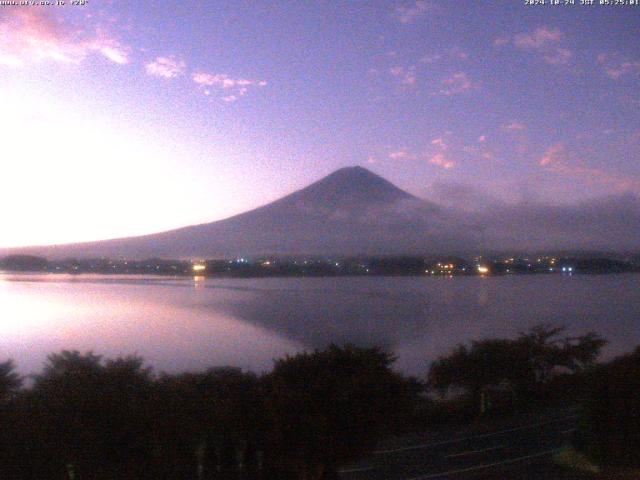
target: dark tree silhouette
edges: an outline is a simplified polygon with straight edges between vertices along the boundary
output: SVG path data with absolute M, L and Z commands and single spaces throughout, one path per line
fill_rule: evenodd
M 212 472 L 255 468 L 256 458 L 255 452 L 260 443 L 260 433 L 263 427 L 263 417 L 262 396 L 256 376 L 231 367 L 208 369 L 202 373 L 187 373 L 176 375 L 163 375 L 157 383 L 157 419 L 155 427 L 160 442 L 158 446 L 165 478 L 202 478 Z
M 440 358 L 431 364 L 428 379 L 428 385 L 432 388 L 444 393 L 452 387 L 461 388 L 468 394 L 481 413 L 486 412 L 491 390 L 501 388 L 510 390 L 511 394 L 515 394 L 516 386 L 523 382 L 530 382 L 531 373 L 527 365 L 527 360 L 522 351 L 512 340 L 486 340 L 472 343 L 470 348 L 460 344 L 451 355 Z
M 215 368 L 202 372 L 155 376 L 138 356 L 105 360 L 90 352 L 65 351 L 49 356 L 41 374 L 34 377 L 32 385 L 21 390 L 21 381 L 11 361 L 0 363 L 0 423 L 0 477 L 14 480 L 121 480 L 241 478 L 325 480 L 334 479 L 338 468 L 371 452 L 381 437 L 399 431 L 426 410 L 421 383 L 392 371 L 394 356 L 377 348 L 338 347 L 334 345 L 323 351 L 303 353 L 276 361 L 273 372 L 259 377 L 231 367 Z M 433 364 L 429 377 L 431 387 L 444 390 L 457 386 L 471 395 L 481 410 L 496 389 L 527 400 L 553 380 L 558 370 L 577 372 L 590 369 L 605 341 L 593 333 L 574 338 L 560 336 L 563 330 L 542 325 L 514 339 L 486 340 L 459 347 Z M 635 378 L 639 352 L 612 367 L 611 381 L 600 377 L 592 408 L 597 412 L 616 411 L 615 425 L 633 437 L 637 431 L 631 414 L 637 406 L 635 379 L 625 387 L 626 378 Z M 616 434 L 595 421 L 589 431 L 595 435 Z
M 91 353 L 83 354 L 76 351 L 65 351 L 50 355 L 41 375 L 35 377 L 33 388 L 24 396 L 20 405 L 20 417 L 22 424 L 19 429 L 24 445 L 20 476 L 24 478 L 65 478 L 88 479 L 115 478 L 143 478 L 148 466 L 153 440 L 150 436 L 153 414 L 149 409 L 151 388 L 150 369 L 144 368 L 141 358 L 127 357 L 102 363 L 101 357 Z
M 472 342 L 470 347 L 459 345 L 450 355 L 441 357 L 431 364 L 428 376 L 428 384 L 432 389 L 445 393 L 452 387 L 462 389 L 471 397 L 480 414 L 486 411 L 492 392 L 500 389 L 508 391 L 514 401 L 522 403 L 535 400 L 541 395 L 544 388 L 558 372 L 579 373 L 593 365 L 606 341 L 593 332 L 577 337 L 559 337 L 566 329 L 550 325 L 537 325 L 528 332 L 520 334 L 519 338 L 476 341 Z
M 0 363 L 0 405 L 11 399 L 18 391 L 22 385 L 23 381 L 19 374 L 16 372 L 16 368 L 13 360 L 7 360 L 7 361 Z
M 8 478 L 9 466 L 16 463 L 15 452 L 14 424 L 14 414 L 13 410 L 16 399 L 22 385 L 22 379 L 16 371 L 15 363 L 11 360 L 0 363 L 0 478 Z
M 400 376 L 391 369 L 394 357 L 376 348 L 364 349 L 348 345 L 343 348 L 333 345 L 326 350 L 300 354 L 277 361 L 273 372 L 264 379 L 267 386 L 266 406 L 269 423 L 268 432 L 269 461 L 275 478 L 286 478 L 286 474 L 304 480 L 335 478 L 337 467 L 355 460 L 372 451 L 380 437 L 391 430 L 398 418 L 399 413 L 411 410 L 418 393 L 417 384 Z
M 640 467 L 640 346 L 633 353 L 622 356 L 595 370 L 590 378 L 590 392 L 578 430 L 577 437 L 579 446 L 597 460 L 604 463 L 625 464 Z

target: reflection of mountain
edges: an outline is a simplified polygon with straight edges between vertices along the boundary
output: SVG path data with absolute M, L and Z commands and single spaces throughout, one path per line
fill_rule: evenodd
M 323 348 L 332 343 L 355 343 L 359 345 L 384 346 L 394 350 L 409 339 L 422 336 L 429 313 L 429 300 L 424 295 L 420 285 L 411 278 L 395 278 L 389 282 L 379 278 L 335 278 L 330 280 L 316 278 L 290 279 L 246 280 L 234 287 L 228 285 L 226 280 L 222 285 L 214 284 L 210 286 L 216 293 L 212 304 L 203 306 L 207 311 L 218 310 L 225 314 L 261 327 L 310 348 Z
M 350 342 L 364 346 L 379 345 L 387 348 L 401 356 L 400 368 L 413 374 L 424 374 L 431 360 L 450 351 L 456 344 L 487 338 L 512 337 L 541 322 L 567 326 L 569 335 L 580 335 L 590 330 L 597 331 L 611 341 L 608 349 L 611 354 L 626 351 L 638 343 L 640 329 L 630 327 L 640 315 L 640 303 L 636 300 L 640 277 L 634 275 L 582 276 L 569 279 L 560 275 L 523 275 L 488 278 L 474 277 L 445 278 L 441 277 L 386 277 L 220 280 L 208 280 L 197 306 L 204 315 L 218 311 L 227 316 L 250 323 L 310 349 L 326 347 L 331 342 L 339 343 Z M 599 292 L 594 300 L 594 289 Z
M 443 207 L 411 195 L 362 167 L 342 168 L 311 185 L 263 207 L 220 221 L 145 236 L 71 245 L 19 249 L 11 252 L 33 253 L 49 257 L 92 256 L 143 258 L 154 257 L 185 258 L 272 254 L 440 254 L 512 249 L 599 249 L 604 250 L 640 248 L 640 200 L 632 195 L 590 202 L 574 206 L 551 206 L 538 204 L 498 205 L 472 212 Z

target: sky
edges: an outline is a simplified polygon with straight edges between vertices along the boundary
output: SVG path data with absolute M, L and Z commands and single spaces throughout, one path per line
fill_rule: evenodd
M 150 233 L 224 218 L 268 203 L 345 166 L 362 165 L 416 196 L 453 204 L 459 196 L 508 203 L 576 204 L 597 197 L 640 195 L 640 6 L 572 4 L 525 5 L 525 1 L 463 2 L 424 0 L 392 1 L 189 1 L 158 4 L 114 0 L 22 5 L 0 1 L 0 202 L 2 207 L 0 247 L 76 242 Z

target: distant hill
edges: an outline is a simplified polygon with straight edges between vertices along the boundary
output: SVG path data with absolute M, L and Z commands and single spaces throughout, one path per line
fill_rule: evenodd
M 143 236 L 86 243 L 4 250 L 0 254 L 29 254 L 49 257 L 204 258 L 265 255 L 442 254 L 510 249 L 640 249 L 640 203 L 636 196 L 624 196 L 573 206 L 518 205 L 500 206 L 473 213 L 447 208 L 411 195 L 363 167 L 349 167 L 340 169 L 309 186 L 262 207 L 219 221 Z

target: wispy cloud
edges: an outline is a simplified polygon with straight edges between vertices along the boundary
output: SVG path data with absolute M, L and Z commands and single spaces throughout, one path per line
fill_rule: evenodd
M 640 179 L 601 168 L 596 168 L 586 165 L 584 161 L 570 151 L 564 143 L 556 143 L 548 148 L 538 161 L 538 165 L 545 170 L 572 180 L 579 180 L 591 185 L 599 184 L 609 186 L 619 193 L 628 192 L 640 193 Z
M 598 63 L 600 64 L 607 76 L 614 80 L 618 80 L 625 76 L 640 76 L 640 61 L 621 57 L 618 53 L 612 54 L 599 54 L 597 58 Z
M 571 59 L 573 55 L 570 49 L 560 45 L 564 39 L 564 35 L 559 29 L 542 26 L 531 32 L 515 34 L 513 38 L 506 36 L 496 38 L 493 42 L 494 46 L 499 47 L 512 43 L 517 48 L 521 50 L 535 53 L 540 56 L 546 63 L 553 65 L 563 65 L 568 63 Z
M 440 54 L 434 53 L 436 54 L 427 54 L 421 57 L 420 59 L 420 63 L 427 64 L 433 64 L 438 62 L 442 60 L 443 56 Z
M 427 161 L 432 165 L 448 170 L 452 169 L 457 164 L 450 158 L 449 147 L 450 131 L 443 137 L 434 138 L 431 142 L 431 152 L 426 154 Z M 445 139 L 446 136 L 449 139 Z
M 390 68 L 389 71 L 390 75 L 397 79 L 401 85 L 410 86 L 415 85 L 417 81 L 416 72 L 416 67 L 413 65 L 406 68 L 401 66 L 395 66 Z
M 185 73 L 186 65 L 184 61 L 177 59 L 173 56 L 168 56 L 166 57 L 157 57 L 155 61 L 147 63 L 145 67 L 146 72 L 150 75 L 156 76 L 168 79 L 174 78 Z
M 389 65 L 384 71 L 395 80 L 396 84 L 403 90 L 408 90 L 412 87 L 418 86 L 422 79 L 427 77 L 422 75 L 426 69 L 425 65 L 440 63 L 446 63 L 450 66 L 457 65 L 461 62 L 467 60 L 469 57 L 467 53 L 458 47 L 452 47 L 444 50 L 439 53 L 431 53 L 424 55 L 415 62 L 400 64 L 399 59 L 394 57 L 394 63 Z M 442 80 L 441 85 L 441 89 L 432 93 L 432 95 L 451 95 L 471 89 L 477 86 L 469 78 L 466 73 L 458 72 Z M 450 71 L 448 67 L 445 71 Z
M 403 147 L 392 151 L 387 155 L 390 160 L 418 161 L 433 167 L 448 171 L 456 169 L 471 164 L 477 165 L 481 162 L 491 162 L 495 163 L 500 161 L 499 156 L 486 144 L 487 136 L 481 135 L 478 139 L 478 143 L 467 144 L 466 135 L 458 135 L 452 131 L 446 130 L 428 140 L 425 144 L 411 148 Z
M 493 40 L 493 44 L 495 47 L 499 47 L 504 46 L 510 43 L 511 39 L 507 36 L 500 36 L 502 37 L 498 37 Z
M 544 60 L 548 63 L 554 65 L 562 65 L 567 64 L 570 60 L 572 56 L 572 53 L 569 49 L 560 47 L 555 49 L 550 52 L 543 55 Z
M 425 0 L 417 0 L 411 4 L 398 6 L 395 11 L 396 18 L 403 24 L 410 24 L 415 22 L 426 15 L 430 11 L 434 8 L 431 3 Z
M 216 86 L 226 89 L 230 89 L 236 87 L 245 88 L 249 86 L 266 86 L 267 82 L 263 80 L 251 80 L 240 78 L 233 78 L 225 74 L 213 74 L 202 72 L 197 72 L 192 75 L 193 81 L 199 85 Z
M 0 47 L 0 65 L 19 67 L 34 63 L 45 61 L 72 64 L 79 64 L 87 57 L 92 54 L 98 54 L 112 62 L 122 65 L 130 62 L 131 49 L 98 27 L 94 27 L 94 33 L 62 23 L 43 9 L 30 8 L 10 9 L 0 23 L 0 37 L 3 41 Z
M 502 126 L 501 128 L 506 131 L 523 131 L 527 129 L 526 125 L 520 122 L 514 121 L 511 122 Z
M 461 148 L 461 151 L 471 156 L 474 160 L 478 159 L 487 160 L 495 160 L 496 157 L 494 152 L 484 146 L 479 147 L 474 145 L 468 145 Z M 483 144 L 485 140 L 478 142 Z
M 553 44 L 561 40 L 563 35 L 558 29 L 553 29 L 546 27 L 540 27 L 530 33 L 523 33 L 515 35 L 513 41 L 515 46 L 522 49 L 539 49 L 547 47 L 549 44 Z
M 452 47 L 440 53 L 431 53 L 423 55 L 420 59 L 420 63 L 427 64 L 433 64 L 444 60 L 463 61 L 468 60 L 469 56 L 467 52 L 458 47 Z
M 463 61 L 469 59 L 469 55 L 463 50 L 457 47 L 454 47 L 448 51 L 451 58 Z
M 107 58 L 113 62 L 121 65 L 129 63 L 128 52 L 116 45 L 105 45 L 100 48 L 101 53 Z
M 438 93 L 442 95 L 449 96 L 463 93 L 478 87 L 475 83 L 474 84 L 465 72 L 457 72 L 446 78 L 441 81 L 441 88 Z
M 393 160 L 414 160 L 418 157 L 416 155 L 410 152 L 407 149 L 403 148 L 389 153 L 388 157 Z
M 446 142 L 443 138 L 437 138 L 435 139 L 434 139 L 430 142 L 433 146 L 442 150 L 447 150 L 448 146 Z
M 456 208 L 467 212 L 490 211 L 501 205 L 500 199 L 490 194 L 485 190 L 471 183 L 462 183 L 454 181 L 444 181 L 440 180 L 432 183 L 429 191 L 431 199 L 441 204 Z
M 266 80 L 254 80 L 242 78 L 234 78 L 226 74 L 213 74 L 200 71 L 192 74 L 192 80 L 198 85 L 204 89 L 205 94 L 209 95 L 211 93 L 210 88 L 217 88 L 225 93 L 219 98 L 228 103 L 232 103 L 236 101 L 247 94 L 250 88 L 259 88 L 267 85 Z
M 427 151 L 421 154 L 417 154 L 406 148 L 402 148 L 389 153 L 388 156 L 391 160 L 403 161 L 412 160 L 417 160 L 426 161 L 430 164 L 446 170 L 454 168 L 456 164 L 449 156 L 447 152 L 448 148 L 447 142 L 442 138 L 436 138 L 430 142 L 430 146 Z
M 9 67 L 21 67 L 24 63 L 22 59 L 18 56 L 13 54 L 0 52 L 0 64 Z

